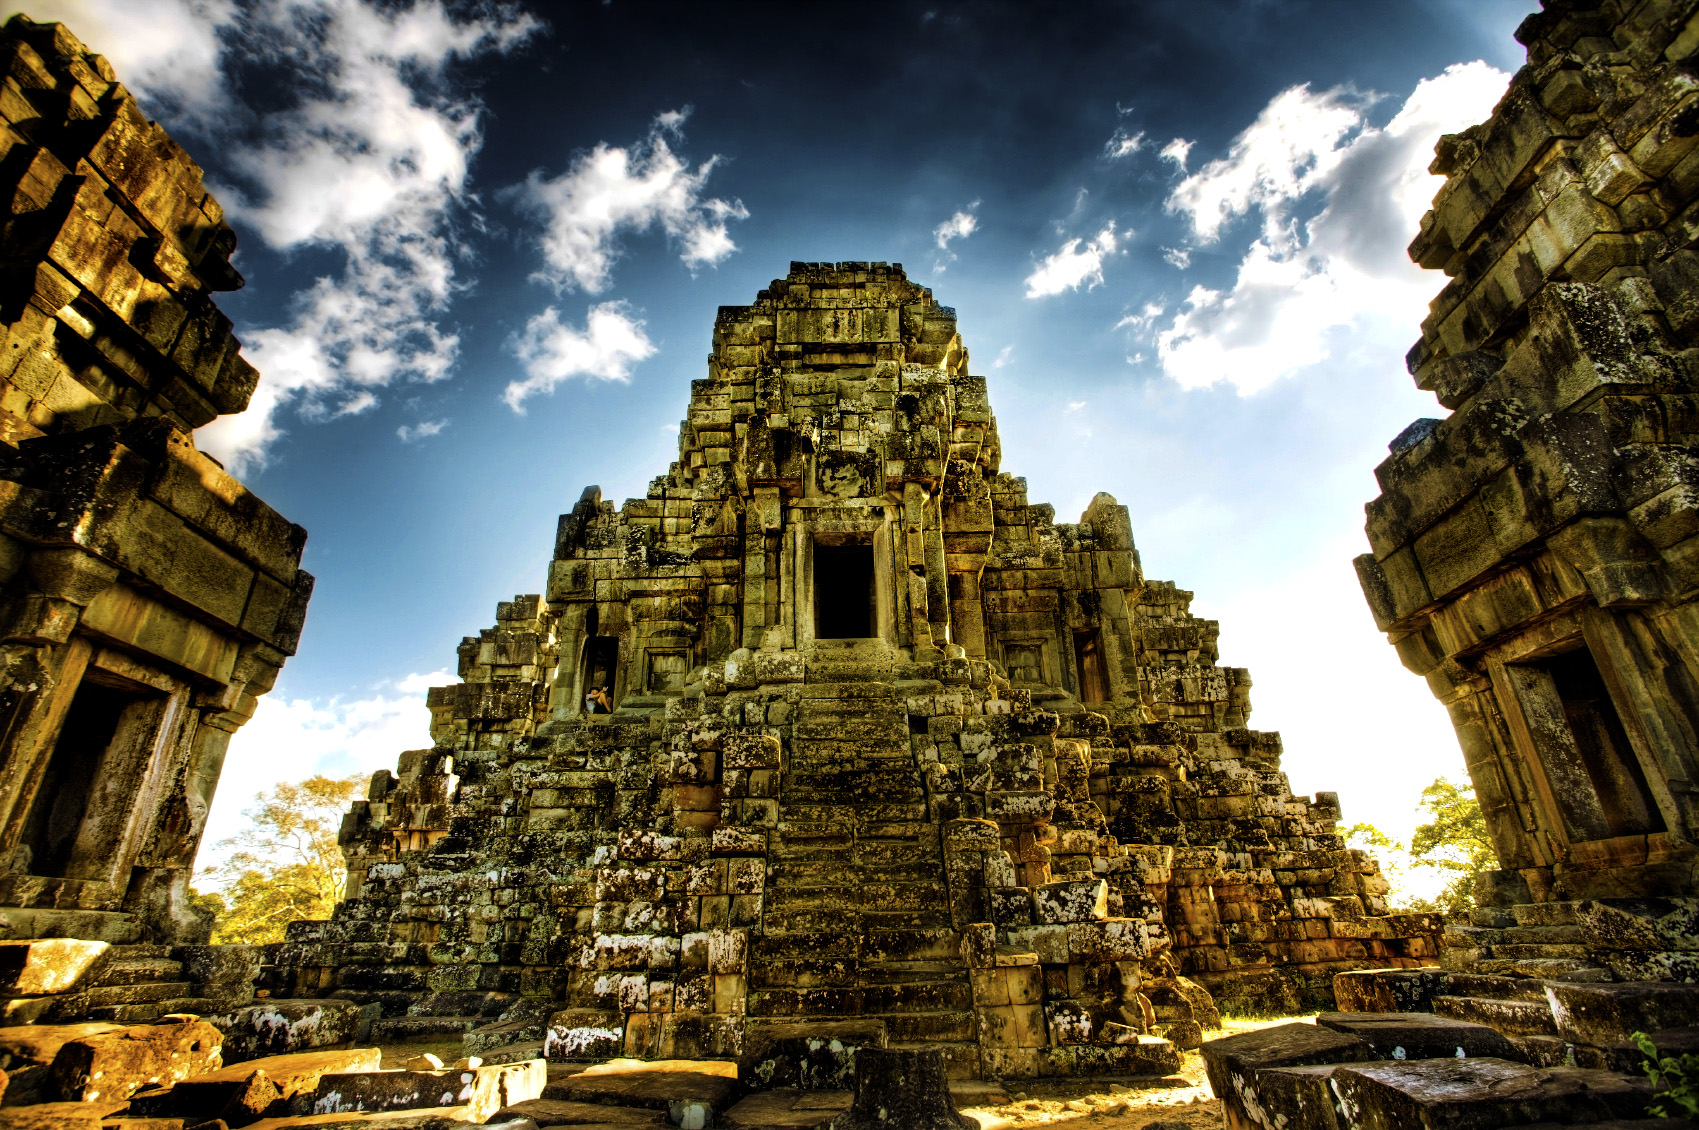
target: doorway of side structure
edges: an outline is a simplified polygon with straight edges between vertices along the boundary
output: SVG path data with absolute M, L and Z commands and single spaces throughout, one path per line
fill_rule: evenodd
M 106 879 L 125 834 L 136 782 L 145 772 L 158 736 L 168 695 L 90 667 L 77 687 L 41 773 L 18 843 L 28 858 L 19 860 L 20 870 L 36 876 L 90 880 Z
M 813 547 L 812 577 L 814 598 L 814 637 L 828 639 L 868 638 L 878 636 L 874 553 L 871 541 L 830 544 L 816 543 Z
M 1110 698 L 1106 668 L 1103 660 L 1100 631 L 1095 630 L 1075 632 L 1074 638 L 1079 694 L 1081 702 L 1104 702 Z
M 610 702 L 616 693 L 615 684 L 617 673 L 619 638 L 592 635 L 586 640 L 584 656 L 583 689 L 584 701 L 580 704 L 587 713 L 601 713 L 600 707 L 591 707 L 590 696 L 599 689 L 605 689 Z
M 1573 843 L 1665 832 L 1666 825 L 1609 690 L 1590 650 L 1585 644 L 1562 653 L 1506 667 L 1555 803 Z

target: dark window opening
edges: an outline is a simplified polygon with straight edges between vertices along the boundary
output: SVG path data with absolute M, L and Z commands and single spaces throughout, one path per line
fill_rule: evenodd
M 1541 664 L 1550 673 L 1581 762 L 1596 794 L 1608 836 L 1642 835 L 1666 829 L 1607 687 L 1590 652 L 1584 646 Z
M 813 574 L 816 638 L 866 638 L 874 636 L 875 602 L 873 549 L 870 544 L 824 545 L 814 545 Z
M 585 654 L 584 683 L 585 707 L 587 713 L 607 713 L 604 705 L 592 698 L 598 690 L 604 690 L 610 701 L 615 692 L 614 686 L 618 659 L 618 637 L 603 637 L 591 636 L 586 643 Z
M 139 697 L 84 680 L 75 693 L 41 777 L 23 833 L 23 842 L 30 851 L 29 874 L 52 877 L 71 877 L 71 867 L 101 763 L 118 732 L 125 711 L 139 701 Z
M 1101 648 L 1100 632 L 1095 631 L 1075 633 L 1075 646 L 1080 700 L 1086 702 L 1106 702 L 1110 697 Z

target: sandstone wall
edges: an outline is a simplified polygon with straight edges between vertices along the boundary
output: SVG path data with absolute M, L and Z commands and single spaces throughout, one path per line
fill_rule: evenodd
M 194 447 L 191 429 L 246 406 L 257 379 L 211 294 L 242 285 L 228 259 L 236 241 L 195 165 L 140 109 L 107 65 L 58 24 L 36 25 L 20 15 L 0 34 L 0 405 L 0 937 L 78 937 L 120 942 L 204 941 L 208 925 L 189 912 L 183 897 L 231 733 L 247 719 L 299 639 L 313 578 L 298 567 L 305 536 Z
M 1448 275 L 1408 359 L 1411 373 L 1451 414 L 1406 428 L 1376 472 L 1383 493 L 1367 506 L 1370 553 L 1357 561 L 1370 606 L 1409 669 L 1425 677 L 1453 721 L 1503 869 L 1480 877 L 1474 926 L 1448 935 L 1447 965 L 1493 973 L 1561 972 L 1604 979 L 1691 978 L 1698 813 L 1693 784 L 1699 771 L 1699 494 L 1695 494 L 1699 254 L 1699 6 L 1657 0 L 1548 5 L 1517 30 L 1530 55 L 1489 120 L 1439 142 L 1432 169 L 1447 178 L 1409 251 L 1418 263 Z M 1601 916 L 1638 924 L 1597 929 Z

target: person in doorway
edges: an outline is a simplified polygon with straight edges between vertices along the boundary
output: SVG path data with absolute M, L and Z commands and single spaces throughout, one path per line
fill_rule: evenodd
M 590 714 L 612 714 L 611 699 L 608 692 L 608 687 L 604 685 L 596 688 L 587 696 L 587 705 Z

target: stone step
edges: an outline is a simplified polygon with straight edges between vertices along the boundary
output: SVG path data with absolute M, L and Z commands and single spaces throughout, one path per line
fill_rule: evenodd
M 461 1041 L 467 1054 L 483 1056 L 488 1049 L 524 1042 L 543 1042 L 547 1021 L 540 1019 L 518 1020 L 484 1024 L 465 1033 Z
M 1544 983 L 1541 979 L 1497 974 L 1472 973 L 1453 973 L 1446 976 L 1444 986 L 1447 995 L 1509 1001 L 1524 1001 L 1546 1003 Z
M 875 929 L 853 932 L 842 929 L 840 924 L 814 932 L 772 933 L 772 924 L 768 921 L 769 932 L 750 938 L 751 953 L 764 960 L 857 960 L 874 966 L 883 963 L 918 962 L 935 963 L 953 969 L 958 968 L 959 934 L 949 929 Z
M 888 1041 L 896 1043 L 929 1042 L 968 1042 L 977 1040 L 978 1032 L 977 1017 L 971 1009 L 962 1010 L 929 1012 L 905 1012 L 878 1014 L 874 1018 L 882 1020 L 886 1026 Z
M 846 1017 L 893 1013 L 972 1012 L 971 986 L 960 983 L 918 983 L 904 985 L 781 988 L 753 990 L 748 995 L 750 1016 L 782 1016 L 797 1019 L 841 1020 Z
M 186 998 L 192 993 L 192 985 L 187 982 L 152 981 L 139 983 L 121 984 L 92 988 L 87 992 L 90 1008 L 97 1008 L 110 1006 L 146 1004 L 171 999 Z
M 1477 962 L 1473 968 L 1484 974 L 1496 975 L 1544 982 L 1548 980 L 1593 983 L 1615 981 L 1614 975 L 1609 970 L 1590 961 L 1573 958 L 1511 958 L 1504 954 L 1505 947 L 1495 947 L 1494 956 Z
M 864 815 L 858 825 L 858 844 L 883 843 L 894 849 L 907 844 L 919 844 L 937 852 L 940 843 L 938 826 L 923 819 L 895 821 L 876 821 Z
M 1463 996 L 1436 996 L 1432 1002 L 1435 1015 L 1486 1025 L 1504 1034 L 1522 1036 L 1557 1035 L 1557 1028 L 1548 1003 L 1544 1001 L 1504 1000 Z
M 112 946 L 109 952 L 113 961 L 170 959 L 173 947 L 169 945 L 130 944 Z
M 779 807 L 781 824 L 788 822 L 827 822 L 864 821 L 886 824 L 895 823 L 917 823 L 925 819 L 927 811 L 925 803 L 883 803 L 863 804 L 793 803 L 782 799 Z
M 133 1024 L 150 1023 L 170 1014 L 190 1014 L 200 1016 L 229 1010 L 215 1006 L 221 1003 L 210 1001 L 205 998 L 173 997 L 160 1000 L 137 1003 L 107 1005 L 89 1009 L 78 1018 L 99 1022 Z
M 476 1054 L 487 1064 L 499 1064 L 525 1062 L 531 1059 L 544 1058 L 544 1042 L 540 1040 L 513 1043 L 468 1054 Z
M 764 930 L 769 936 L 810 935 L 828 930 L 849 931 L 890 930 L 905 928 L 949 930 L 952 924 L 948 911 L 943 909 L 900 911 L 861 911 L 838 908 L 802 908 L 791 910 L 777 910 L 768 908 L 763 917 Z
M 958 960 L 893 960 L 873 961 L 863 960 L 860 964 L 860 976 L 864 984 L 898 984 L 920 982 L 967 981 L 968 973 Z
M 785 806 L 804 804 L 839 804 L 846 797 L 853 797 L 856 807 L 869 803 L 911 803 L 924 797 L 925 791 L 919 780 L 914 777 L 905 780 L 888 773 L 849 771 L 833 773 L 790 773 L 782 782 L 781 803 Z
M 781 808 L 781 816 L 776 829 L 781 845 L 772 850 L 772 858 L 786 859 L 792 851 L 814 850 L 823 843 L 848 848 L 855 839 L 855 825 L 851 820 L 818 820 L 786 817 Z
M 183 976 L 182 963 L 165 958 L 152 957 L 121 958 L 111 962 L 102 970 L 94 983 L 95 988 L 133 985 L 151 982 L 173 982 L 181 980 Z
M 906 715 L 899 714 L 892 720 L 867 720 L 840 714 L 834 716 L 828 715 L 797 721 L 794 730 L 795 740 L 807 757 L 806 744 L 832 742 L 854 747 L 858 755 L 872 754 L 882 745 L 893 755 L 912 756 L 909 739 L 910 735 Z
M 784 860 L 768 866 L 767 880 L 770 887 L 805 887 L 844 884 L 845 863 L 841 858 L 837 860 Z M 854 862 L 855 873 L 863 879 L 881 882 L 943 881 L 943 869 L 941 861 L 910 860 L 898 862 L 875 864 Z
M 852 886 L 773 888 L 766 892 L 767 912 L 806 909 L 842 907 L 848 909 L 883 911 L 906 911 L 942 907 L 947 904 L 947 893 L 941 881 L 912 883 L 863 882 Z
M 404 1016 L 378 1019 L 372 1022 L 371 1043 L 397 1043 L 464 1039 L 465 1034 L 480 1025 L 486 1023 L 488 1018 L 477 1016 Z

